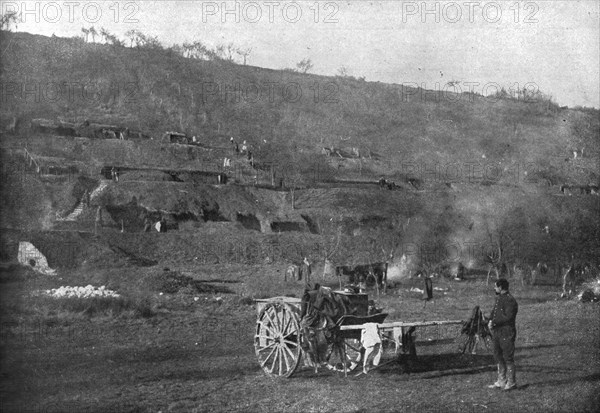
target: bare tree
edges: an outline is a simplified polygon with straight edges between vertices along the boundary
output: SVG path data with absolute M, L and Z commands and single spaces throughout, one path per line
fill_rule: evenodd
M 214 52 L 210 50 L 207 46 L 200 41 L 195 41 L 192 46 L 192 49 L 193 57 L 197 59 L 204 60 L 209 60 L 214 59 Z
M 302 154 L 298 151 L 296 147 L 291 148 L 286 148 L 289 158 L 288 164 L 285 171 L 285 187 L 289 189 L 289 193 L 291 198 L 291 205 L 292 209 L 296 209 L 296 189 L 307 186 L 306 177 L 302 172 L 301 166 L 304 160 Z
M 93 26 L 88 29 L 89 30 L 89 34 L 92 36 L 92 40 L 95 44 L 95 37 L 99 34 Z
M 237 52 L 238 49 L 237 48 L 233 43 L 229 43 L 226 47 L 226 57 L 228 61 L 232 62 L 234 61 L 234 57 Z
M 220 44 L 215 48 L 214 52 L 214 56 L 218 59 L 226 60 L 227 61 L 234 62 L 234 57 L 238 49 L 233 43 L 226 44 Z
M 0 21 L 0 30 L 5 30 L 10 31 L 12 25 L 14 24 L 16 29 L 17 27 L 19 15 L 16 11 L 11 11 L 6 13 L 6 14 L 1 16 Z
M 306 58 L 296 64 L 296 66 L 299 72 L 303 73 L 307 73 L 309 71 L 313 68 L 313 64 L 311 60 L 312 59 Z
M 100 35 L 104 40 L 105 43 L 108 43 L 109 41 L 110 36 L 111 36 L 107 29 L 106 29 L 103 27 L 101 27 L 100 31 Z
M 159 40 L 157 36 L 146 36 L 145 34 L 143 38 L 144 40 L 143 44 L 139 47 L 142 47 L 152 49 L 162 49 L 162 45 Z
M 344 66 L 341 66 L 338 70 L 338 76 L 343 77 L 348 77 L 349 75 L 348 69 Z
M 147 37 L 141 31 L 137 30 L 135 32 L 135 39 L 136 47 L 138 47 L 139 48 L 144 46 L 147 42 Z
M 220 44 L 214 49 L 214 53 L 215 57 L 219 59 L 223 59 L 225 54 L 225 46 L 221 44 Z
M 323 250 L 324 254 L 324 265 L 322 278 L 325 279 L 327 270 L 335 269 L 332 263 L 333 257 L 336 253 L 339 247 L 342 236 L 342 225 L 331 220 L 326 223 L 327 224 L 322 223 L 319 226 L 324 238 Z M 340 289 L 342 288 L 341 283 L 341 278 L 339 279 L 340 285 Z
M 126 32 L 126 35 L 130 40 L 131 47 L 143 48 L 159 49 L 163 48 L 157 36 L 153 36 L 147 35 L 138 30 L 133 29 Z
M 84 27 L 82 27 L 81 31 L 82 31 L 85 37 L 85 42 L 89 41 L 88 40 L 89 35 L 90 33 L 89 29 L 88 29 Z
M 200 41 L 195 41 L 192 43 L 185 42 L 182 46 L 182 50 L 184 57 L 195 59 L 204 60 L 212 60 L 220 58 L 224 55 L 225 46 L 217 46 L 218 51 L 216 50 L 212 50 Z
M 236 52 L 238 55 L 242 56 L 243 60 L 243 65 L 246 65 L 247 63 L 247 59 L 251 53 L 252 52 L 252 48 L 245 48 L 247 49 L 238 48 Z
M 505 271 L 507 278 L 510 278 L 510 268 L 507 263 L 514 260 L 515 242 L 509 234 L 501 230 L 497 230 L 496 233 L 497 242 L 495 243 L 491 232 L 488 226 L 487 230 L 490 241 L 490 245 L 494 247 L 494 249 L 486 253 L 486 261 L 491 265 L 487 275 L 486 283 L 489 283 L 489 276 L 492 270 L 494 271 L 498 280 Z
M 112 45 L 121 46 L 125 47 L 125 42 L 117 38 L 116 35 L 109 34 L 111 35 L 108 36 L 108 40 Z
M 185 42 L 184 42 L 182 46 L 182 49 L 184 57 L 189 58 L 191 57 L 191 55 L 193 48 L 193 44 Z
M 183 56 L 185 57 L 185 53 L 183 48 L 182 45 L 175 44 L 168 49 L 169 50 L 178 55 Z
M 133 47 L 133 44 L 135 39 L 137 35 L 137 31 L 134 29 L 129 29 L 125 34 L 125 35 L 130 41 L 130 47 Z

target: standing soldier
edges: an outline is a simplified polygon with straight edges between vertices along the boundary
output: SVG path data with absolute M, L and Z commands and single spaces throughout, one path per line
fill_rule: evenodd
M 98 235 L 98 230 L 101 229 L 103 224 L 102 219 L 102 213 L 101 206 L 98 206 L 97 208 L 95 222 L 95 234 Z
M 500 279 L 495 282 L 496 301 L 489 320 L 489 327 L 492 333 L 494 357 L 497 363 L 498 371 L 498 377 L 496 382 L 488 387 L 491 388 L 500 388 L 504 390 L 511 390 L 516 388 L 516 376 L 514 358 L 516 331 L 515 321 L 518 310 L 518 305 L 515 299 L 509 292 L 509 282 L 505 279 Z
M 304 259 L 302 265 L 302 273 L 304 277 L 305 284 L 306 286 L 310 286 L 311 281 L 312 269 L 311 263 L 309 262 L 307 257 L 304 257 Z
M 151 228 L 151 222 L 148 216 L 147 215 L 144 221 L 144 232 L 150 232 Z
M 461 261 L 460 263 L 459 261 L 456 278 L 455 279 L 459 281 L 464 280 L 465 270 L 465 268 Z
M 358 286 L 359 288 L 359 293 L 362 294 L 366 294 L 367 292 L 367 286 L 366 279 L 364 275 L 360 275 Z
M 90 193 L 88 189 L 86 189 L 83 195 L 83 197 L 84 205 L 89 208 L 90 204 Z

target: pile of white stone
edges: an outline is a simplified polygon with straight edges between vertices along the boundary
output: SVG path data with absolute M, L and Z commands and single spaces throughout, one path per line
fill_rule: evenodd
M 78 286 L 74 287 L 64 286 L 54 289 L 40 291 L 39 294 L 50 296 L 54 298 L 75 297 L 81 298 L 104 297 L 117 297 L 121 296 L 114 291 L 108 289 L 104 286 L 96 287 L 88 285 L 84 287 Z

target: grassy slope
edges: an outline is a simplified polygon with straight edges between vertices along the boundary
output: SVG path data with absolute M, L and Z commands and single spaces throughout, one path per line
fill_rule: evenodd
M 581 166 L 587 173 L 581 178 L 597 180 L 595 164 L 600 151 L 597 135 L 598 117 L 559 108 L 546 102 L 495 101 L 478 95 L 444 95 L 438 102 L 435 93 L 403 89 L 399 86 L 337 78 L 282 72 L 221 62 L 208 62 L 186 59 L 169 51 L 131 49 L 84 43 L 72 39 L 50 38 L 25 34 L 1 33 L 6 50 L 2 67 L 2 82 L 41 87 L 39 103 L 32 96 L 8 97 L 10 103 L 2 108 L 2 120 L 7 121 L 13 115 L 29 118 L 41 117 L 77 120 L 89 119 L 141 129 L 158 137 L 163 131 L 174 129 L 209 138 L 222 134 L 235 136 L 258 145 L 263 139 L 312 151 L 318 150 L 320 146 L 356 147 L 384 155 L 387 166 L 402 171 L 400 162 L 441 163 L 479 161 L 484 154 L 487 162 L 520 163 L 537 163 L 558 168 L 573 149 L 585 148 L 589 162 Z M 73 85 L 91 84 L 89 95 L 68 94 L 65 82 L 75 91 L 81 90 Z M 301 98 L 297 99 L 283 93 L 284 86 L 301 91 Z M 51 92 L 56 85 L 62 85 L 61 94 L 54 100 Z M 101 90 L 96 99 L 91 90 Z
M 546 102 L 496 101 L 476 95 L 447 96 L 438 100 L 429 92 L 409 90 L 409 99 L 401 86 L 276 71 L 221 62 L 193 61 L 168 51 L 131 49 L 81 43 L 82 41 L 2 32 L 4 53 L 1 76 L 8 105 L 1 105 L 0 118 L 5 124 L 15 115 L 25 120 L 40 117 L 79 121 L 86 119 L 138 128 L 156 137 L 166 130 L 178 130 L 199 136 L 207 144 L 226 147 L 228 134 L 254 143 L 258 160 L 279 160 L 283 174 L 299 169 L 309 181 L 317 165 L 325 175 L 334 174 L 339 178 L 360 177 L 358 160 L 326 160 L 342 166 L 332 171 L 319 153 L 321 145 L 349 149 L 356 146 L 363 153 L 372 152 L 373 158 L 362 161 L 362 179 L 373 179 L 381 173 L 397 177 L 412 175 L 423 180 L 424 194 L 370 190 L 308 190 L 298 194 L 298 212 L 322 217 L 355 216 L 357 228 L 371 215 L 379 215 L 394 223 L 404 242 L 429 243 L 453 241 L 486 243 L 501 233 L 533 247 L 519 250 L 525 255 L 580 252 L 582 247 L 590 249 L 584 255 L 594 257 L 598 248 L 597 197 L 555 197 L 558 187 L 544 188 L 539 184 L 585 184 L 598 181 L 598 112 L 562 110 Z M 83 161 L 90 165 L 112 164 L 214 169 L 223 151 L 196 150 L 194 154 L 174 144 L 167 148 L 156 142 L 83 142 L 45 138 L 31 141 L 36 153 Z M 60 84 L 64 92 L 53 102 L 41 94 L 38 102 L 33 95 L 15 96 L 7 91 L 12 82 L 29 88 Z M 55 189 L 47 188 L 45 197 L 21 201 L 44 221 L 48 202 L 64 209 L 75 200 L 62 204 Z M 168 210 L 179 200 L 169 196 L 171 184 L 162 193 L 156 184 L 147 185 L 154 209 Z M 219 200 L 232 217 L 238 203 L 247 212 L 246 195 L 233 193 Z M 261 96 L 211 93 L 216 87 L 248 89 L 252 84 L 261 87 Z M 80 84 L 91 84 L 103 91 L 97 99 L 66 92 L 66 81 L 72 93 Z M 129 191 L 124 187 L 114 201 L 121 205 L 143 195 L 144 185 Z M 261 205 L 282 215 L 292 213 L 282 207 L 279 193 L 270 202 L 261 200 Z M 282 96 L 282 85 L 297 85 L 303 96 L 296 101 Z M 487 171 L 473 179 L 467 170 L 474 165 Z M 585 148 L 585 157 L 573 160 L 570 150 Z M 552 233 L 545 239 L 539 234 L 544 225 L 550 225 Z M 445 181 L 459 181 L 452 192 L 444 188 Z M 486 177 L 501 185 L 478 185 Z M 106 93 L 118 84 L 120 93 Z M 460 165 L 460 175 L 448 165 Z M 270 99 L 269 84 L 275 85 Z M 12 203 L 2 210 L 14 210 Z

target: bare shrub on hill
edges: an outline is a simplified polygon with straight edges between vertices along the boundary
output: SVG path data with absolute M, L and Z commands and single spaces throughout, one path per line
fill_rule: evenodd
M 307 58 L 305 58 L 296 64 L 296 66 L 297 70 L 301 73 L 306 73 L 312 69 L 314 65 L 313 64 L 311 59 Z
M 13 25 L 14 25 L 16 29 L 20 16 L 20 14 L 15 11 L 10 11 L 0 16 L 0 30 L 6 30 L 10 31 Z
M 528 106 L 520 106 L 519 110 L 524 117 L 535 115 L 540 115 L 549 116 L 560 111 L 560 106 L 554 101 L 552 96 L 540 91 L 536 85 L 532 83 L 529 83 L 521 89 L 508 91 L 503 87 L 493 95 L 494 98 L 499 99 L 515 101 L 526 103 Z

